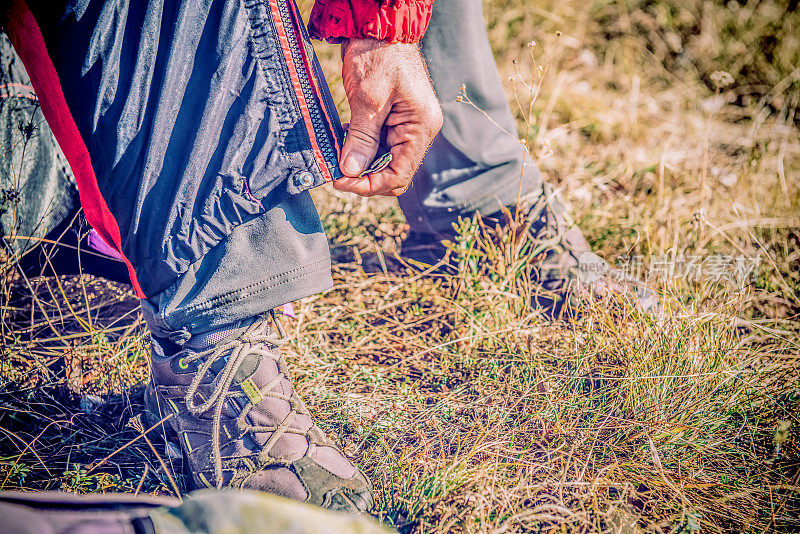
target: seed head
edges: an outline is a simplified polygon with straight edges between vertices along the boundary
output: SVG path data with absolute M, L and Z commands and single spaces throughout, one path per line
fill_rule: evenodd
M 722 89 L 729 86 L 734 83 L 734 79 L 732 75 L 725 71 L 716 71 L 711 73 L 710 78 L 712 82 L 718 90 Z

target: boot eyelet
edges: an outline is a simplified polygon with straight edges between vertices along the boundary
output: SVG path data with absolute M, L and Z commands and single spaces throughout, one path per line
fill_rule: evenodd
M 178 360 L 178 367 L 183 370 L 187 370 L 189 368 L 189 364 L 186 362 L 184 357 L 183 357 Z

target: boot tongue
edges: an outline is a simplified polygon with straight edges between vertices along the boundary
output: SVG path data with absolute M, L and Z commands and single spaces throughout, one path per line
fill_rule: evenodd
M 151 342 L 151 347 L 152 349 L 151 356 L 155 361 L 160 362 L 167 361 L 174 356 L 180 351 L 180 347 L 166 338 L 160 338 L 152 335 L 150 336 Z
M 253 318 L 231 324 L 221 328 L 194 335 L 183 345 L 182 353 L 195 353 L 210 350 L 216 345 L 238 337 L 254 322 Z M 240 382 L 253 374 L 258 366 L 258 357 L 253 355 L 247 355 L 234 376 L 235 382 Z M 202 383 L 207 383 L 213 381 L 215 376 L 223 370 L 228 362 L 229 355 L 225 355 L 212 363 Z M 202 358 L 192 363 L 192 370 L 196 370 L 205 358 Z
M 210 350 L 216 345 L 239 339 L 245 332 L 259 317 L 243 320 L 218 329 L 194 335 L 183 347 L 184 351 L 199 352 Z M 246 354 L 233 375 L 233 384 L 241 384 L 246 393 L 256 392 L 248 395 L 256 405 L 258 399 L 258 386 L 252 379 L 256 375 L 260 365 L 260 356 L 256 354 Z M 212 383 L 228 364 L 232 353 L 228 353 L 217 359 L 212 363 L 202 383 Z M 198 366 L 205 358 L 201 358 L 194 365 Z M 246 390 L 245 386 L 250 386 Z
M 206 332 L 192 336 L 185 344 L 184 348 L 190 349 L 196 351 L 200 351 L 205 350 L 225 339 L 233 333 L 241 329 L 241 325 L 236 324 L 219 329 Z
M 262 318 L 259 316 L 256 316 L 244 319 L 204 332 L 192 335 L 190 339 L 182 347 L 197 351 L 201 351 L 228 339 L 238 336 L 254 323 Z
M 240 383 L 253 376 L 258 368 L 260 359 L 257 355 L 251 354 L 247 354 L 234 375 L 233 383 Z M 225 368 L 229 360 L 229 354 L 217 360 L 210 366 L 208 374 L 205 378 L 204 383 L 213 381 L 216 376 Z
M 250 354 L 245 357 L 234 376 L 234 382 L 241 383 L 254 375 L 259 365 L 260 359 L 257 355 Z

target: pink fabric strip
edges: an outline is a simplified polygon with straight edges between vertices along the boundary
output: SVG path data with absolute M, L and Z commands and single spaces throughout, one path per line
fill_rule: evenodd
M 124 261 L 124 259 L 119 253 L 119 252 L 107 244 L 103 239 L 98 232 L 92 229 L 87 238 L 87 244 L 93 249 L 99 253 L 119 261 Z

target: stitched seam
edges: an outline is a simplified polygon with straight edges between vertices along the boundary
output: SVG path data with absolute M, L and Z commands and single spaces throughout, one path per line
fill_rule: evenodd
M 285 276 L 310 268 L 321 263 L 329 263 L 327 258 L 310 264 L 287 271 L 263 280 L 204 301 L 186 308 L 182 313 L 184 316 L 202 307 L 203 308 L 211 304 L 225 299 L 233 294 L 243 292 L 255 287 L 257 287 L 276 279 Z M 259 289 L 252 293 L 248 293 L 248 297 L 261 293 L 265 291 L 296 280 L 303 277 L 313 274 L 322 269 L 316 269 L 297 277 L 287 279 L 276 284 L 266 286 Z M 229 302 L 234 302 L 238 299 Z

